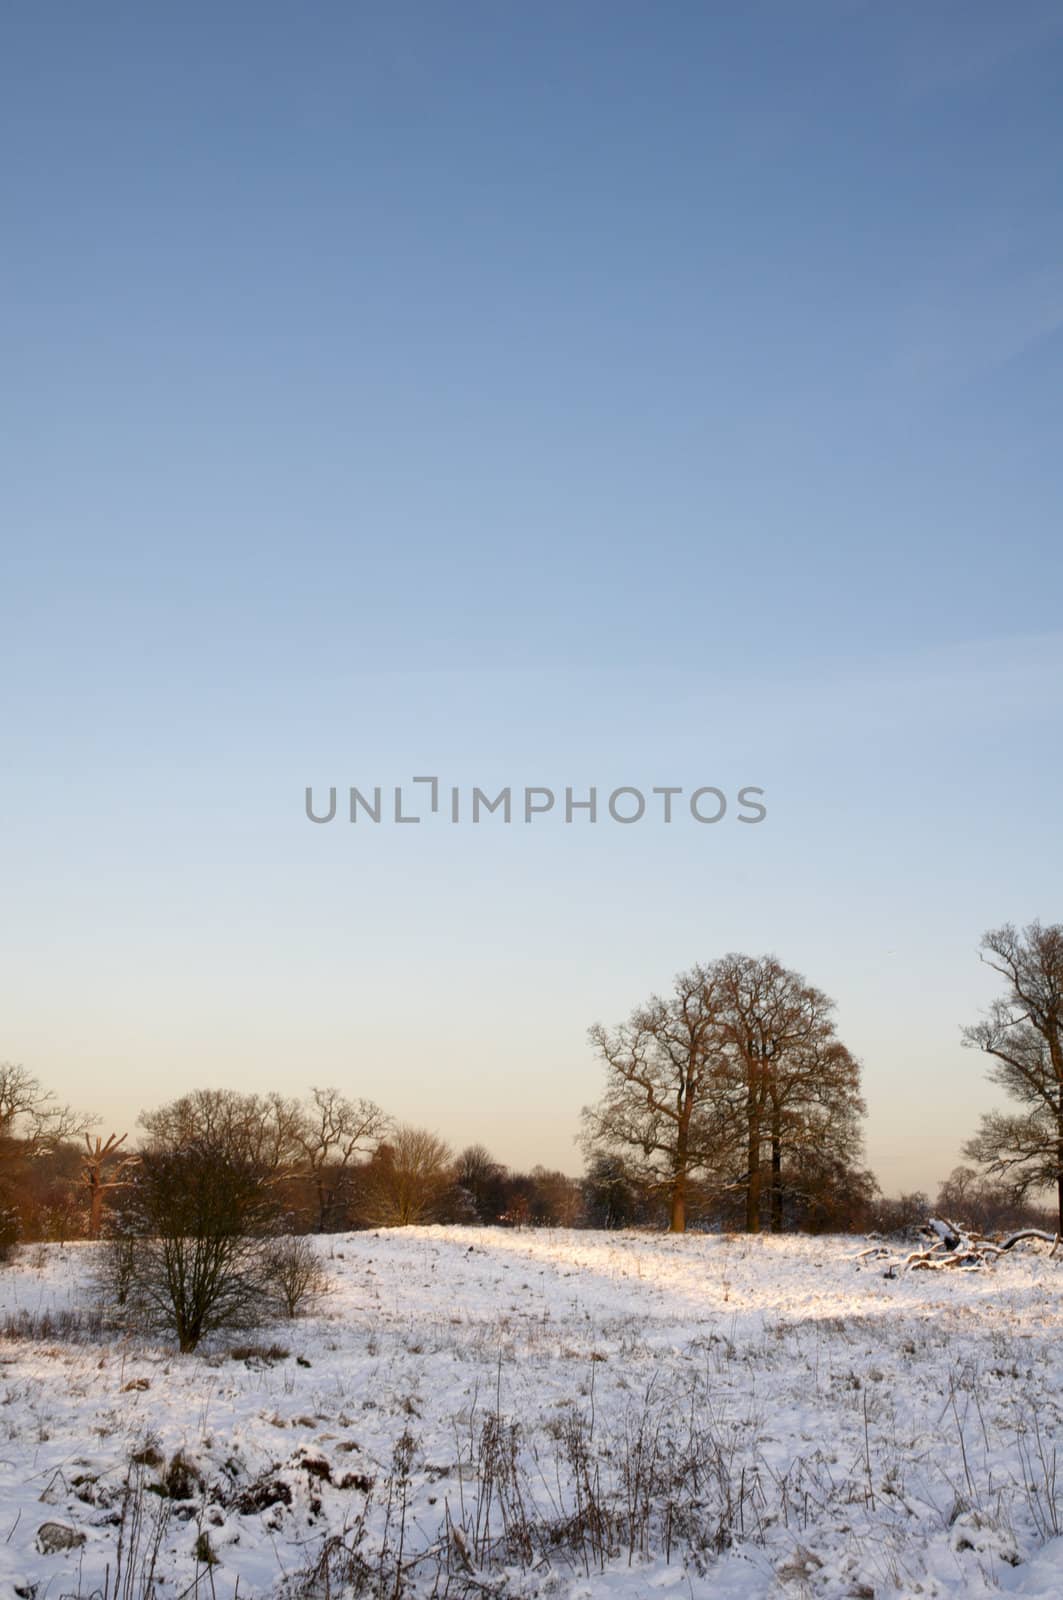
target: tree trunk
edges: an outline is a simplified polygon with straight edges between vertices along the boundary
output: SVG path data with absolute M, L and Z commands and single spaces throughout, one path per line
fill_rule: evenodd
M 774 1112 L 772 1122 L 771 1155 L 771 1169 L 770 1226 L 773 1233 L 781 1232 L 783 1223 L 782 1208 L 781 1162 L 782 1154 L 780 1117 Z
M 748 1169 L 746 1207 L 746 1232 L 757 1234 L 760 1230 L 761 1174 L 760 1159 L 761 1134 L 759 1114 L 751 1114 L 748 1127 Z
M 762 1120 L 765 1107 L 764 1094 L 764 1063 L 760 1060 L 753 1059 L 747 1062 L 746 1071 L 747 1164 L 748 1170 L 746 1200 L 746 1232 L 757 1233 L 761 1232 L 762 1160 Z
M 671 1197 L 669 1231 L 673 1233 L 684 1233 L 686 1228 L 686 1205 L 689 1163 L 689 1134 L 693 1103 L 689 1094 L 685 1097 L 677 1127 L 675 1161 Z
M 674 1180 L 671 1197 L 669 1231 L 673 1233 L 684 1233 L 686 1226 L 686 1173 L 677 1173 Z
M 103 1190 L 100 1182 L 91 1182 L 90 1187 L 90 1203 L 89 1238 L 94 1241 L 99 1240 L 102 1230 Z

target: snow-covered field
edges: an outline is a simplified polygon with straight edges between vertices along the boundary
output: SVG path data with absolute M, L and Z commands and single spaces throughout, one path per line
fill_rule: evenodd
M 113 1333 L 0 1341 L 0 1596 L 145 1595 L 153 1549 L 158 1596 L 401 1595 L 711 1596 L 723 1600 L 785 1594 L 832 1597 L 1063 1595 L 1063 1448 L 1063 1264 L 1026 1245 L 988 1272 L 918 1273 L 887 1280 L 850 1239 L 709 1237 L 427 1228 L 333 1237 L 322 1242 L 333 1286 L 316 1315 L 253 1333 L 218 1337 L 194 1357 Z M 92 1246 L 28 1247 L 0 1275 L 0 1319 L 93 1310 Z

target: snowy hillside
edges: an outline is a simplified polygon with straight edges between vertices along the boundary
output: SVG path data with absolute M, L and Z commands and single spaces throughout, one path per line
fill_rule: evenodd
M 761 1597 L 1019 1596 L 1056 1600 L 1063 1587 L 1063 1407 L 1063 1267 L 1038 1246 L 1022 1246 L 991 1271 L 885 1277 L 851 1239 L 689 1237 L 427 1228 L 332 1237 L 320 1242 L 333 1286 L 316 1316 L 213 1340 L 192 1357 L 96 1327 L 92 1245 L 28 1247 L 0 1278 L 0 1596 L 232 1596 L 384 1594 Z

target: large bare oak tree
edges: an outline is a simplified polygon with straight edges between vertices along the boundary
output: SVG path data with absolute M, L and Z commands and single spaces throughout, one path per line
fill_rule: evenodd
M 1004 994 L 994 1002 L 980 1022 L 964 1030 L 964 1044 L 992 1058 L 988 1076 L 1018 1105 L 1018 1112 L 992 1111 L 984 1116 L 978 1132 L 965 1148 L 965 1154 L 983 1166 L 991 1176 L 1003 1178 L 1018 1199 L 1045 1187 L 1055 1191 L 1060 1228 L 1063 1232 L 1063 924 L 1043 926 L 1036 920 L 1021 931 L 1009 924 L 987 933 L 982 940 L 982 960 L 1003 979 Z
M 621 1149 L 633 1159 L 641 1177 L 667 1190 L 670 1232 L 685 1232 L 690 1181 L 711 1166 L 720 1151 L 719 1100 L 712 1092 L 714 1077 L 722 1068 L 724 1044 L 718 976 L 712 967 L 696 966 L 676 977 L 670 996 L 654 996 L 613 1031 L 597 1024 L 590 1031 L 590 1041 L 606 1067 L 606 1090 L 600 1102 L 584 1110 L 584 1142 L 589 1154 Z

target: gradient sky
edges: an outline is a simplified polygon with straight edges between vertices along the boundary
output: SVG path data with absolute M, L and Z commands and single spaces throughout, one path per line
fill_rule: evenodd
M 0 438 L 0 717 L 0 1050 L 113 1126 L 195 1084 L 291 1090 L 329 1082 L 510 1161 L 578 1168 L 577 1115 L 601 1085 L 584 1030 L 619 1018 L 678 969 L 732 949 L 771 950 L 837 997 L 842 1035 L 866 1062 L 869 1157 L 886 1189 L 937 1185 L 994 1095 L 958 1035 L 994 991 L 976 956 L 981 931 L 1005 920 L 1063 920 L 1062 801 L 1063 10 L 1050 3 L 454 4 L 9 7 L 0 22 Z M 768 793 L 764 825 L 310 826 L 304 786 L 394 784 L 421 772 L 463 785 L 761 784 Z

